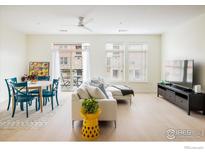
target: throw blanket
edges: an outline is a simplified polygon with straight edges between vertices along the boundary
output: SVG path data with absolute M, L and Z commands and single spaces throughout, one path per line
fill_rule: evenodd
M 124 85 L 112 85 L 112 87 L 116 88 L 120 90 L 121 90 L 121 92 L 123 96 L 126 95 L 132 94 L 134 97 L 134 91 L 128 87 Z

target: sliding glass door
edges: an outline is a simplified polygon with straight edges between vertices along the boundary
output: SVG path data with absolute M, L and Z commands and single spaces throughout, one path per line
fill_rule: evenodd
M 60 70 L 61 86 L 61 90 L 64 91 L 72 90 L 78 87 L 82 84 L 83 74 L 83 66 L 82 49 L 82 45 L 80 44 L 64 44 L 66 45 L 61 45 L 59 49 Z
M 89 75 L 89 64 L 88 66 L 89 61 L 88 56 L 89 58 L 89 44 L 75 43 L 77 44 L 54 44 L 57 54 L 57 58 L 54 58 L 54 68 L 55 72 L 60 72 L 58 73 L 54 73 L 59 75 L 54 75 L 60 77 L 60 81 L 61 91 L 71 91 L 75 89 L 80 86 L 83 82 L 84 79 L 84 81 L 88 79 Z M 55 65 L 58 64 L 59 66 Z

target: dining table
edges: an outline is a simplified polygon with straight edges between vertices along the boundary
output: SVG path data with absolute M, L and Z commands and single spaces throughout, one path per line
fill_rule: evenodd
M 40 101 L 39 99 L 40 105 L 40 111 L 43 112 L 43 96 L 42 92 L 43 94 L 43 89 L 47 87 L 49 87 L 51 90 L 52 85 L 52 81 L 40 81 L 34 82 L 28 81 L 28 90 L 37 90 L 39 91 L 38 95 L 39 93 L 39 97 Z M 12 108 L 14 108 L 14 99 L 12 102 Z
M 51 90 L 52 82 L 50 81 L 39 81 L 35 82 L 34 83 L 32 82 L 28 82 L 28 89 L 31 90 L 35 89 L 39 91 L 39 95 L 40 101 L 39 99 L 40 103 L 40 111 L 43 112 L 43 97 L 42 93 L 44 88 L 49 87 Z

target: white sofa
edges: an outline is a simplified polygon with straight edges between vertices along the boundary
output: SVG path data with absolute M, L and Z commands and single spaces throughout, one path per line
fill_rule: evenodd
M 112 93 L 111 92 L 107 92 L 107 93 L 109 97 L 108 99 L 95 99 L 98 101 L 100 108 L 102 111 L 99 118 L 99 121 L 113 121 L 114 123 L 115 128 L 116 128 L 117 112 L 117 101 L 112 97 Z M 71 105 L 72 105 L 71 109 L 72 115 L 72 127 L 74 127 L 74 122 L 77 121 L 81 121 L 82 119 L 82 117 L 80 115 L 80 110 L 82 105 L 82 101 L 85 99 L 80 99 L 79 94 L 78 96 L 77 92 L 73 92 L 72 95 L 72 101 Z
M 124 95 L 123 96 L 122 92 L 118 89 L 114 87 L 110 86 L 106 88 L 106 92 L 107 91 L 111 92 L 114 99 L 119 100 L 127 100 L 125 101 L 129 102 L 129 103 L 131 107 L 132 99 L 133 95 L 132 94 Z

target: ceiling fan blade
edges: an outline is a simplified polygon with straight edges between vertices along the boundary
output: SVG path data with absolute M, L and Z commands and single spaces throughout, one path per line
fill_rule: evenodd
M 89 31 L 89 32 L 93 32 L 92 31 L 90 28 L 84 26 L 81 28 L 83 28 Z
M 84 26 L 85 25 L 93 21 L 95 19 L 91 18 L 83 22 Z
M 70 27 L 79 26 L 77 25 L 70 25 L 66 24 L 64 25 L 59 25 L 62 27 Z

